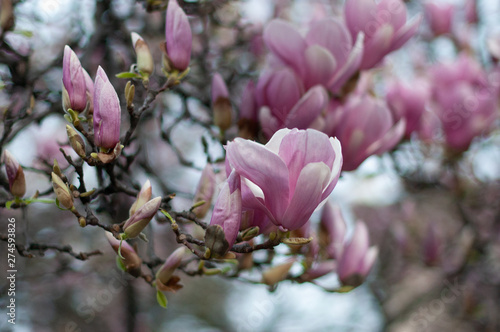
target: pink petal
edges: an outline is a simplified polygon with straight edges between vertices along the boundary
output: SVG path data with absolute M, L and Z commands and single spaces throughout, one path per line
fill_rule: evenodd
M 290 112 L 285 122 L 285 126 L 288 128 L 306 129 L 321 113 L 326 106 L 328 101 L 328 96 L 325 90 L 322 86 L 318 85 L 309 90 L 299 101 Z
M 347 60 L 342 67 L 338 69 L 337 73 L 335 75 L 328 84 L 329 90 L 335 93 L 339 91 L 342 87 L 353 75 L 359 68 L 363 57 L 364 45 L 364 33 L 360 32 L 357 37 L 355 45 L 352 47 L 351 51 Z
M 308 45 L 319 45 L 327 49 L 333 56 L 338 66 L 343 65 L 347 59 L 352 49 L 353 41 L 349 32 L 343 23 L 336 19 L 330 18 L 319 21 L 313 24 L 309 30 L 306 39 Z
M 420 13 L 414 17 L 402 28 L 397 31 L 394 36 L 389 49 L 389 52 L 396 50 L 403 46 L 407 41 L 415 35 L 418 29 L 423 17 Z
M 318 45 L 314 45 L 307 48 L 305 52 L 305 64 L 306 68 L 305 83 L 305 87 L 308 88 L 317 84 L 321 84 L 326 85 L 330 81 L 334 74 L 337 68 L 337 63 L 335 59 L 330 52 L 326 49 Z

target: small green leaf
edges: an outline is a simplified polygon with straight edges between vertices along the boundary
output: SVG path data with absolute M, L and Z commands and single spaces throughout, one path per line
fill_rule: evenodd
M 123 262 L 118 255 L 117 257 L 116 255 L 116 263 L 118 268 L 123 271 L 126 272 L 126 268 Z
M 9 209 L 10 209 L 12 205 L 15 201 L 16 200 L 10 200 L 12 201 L 7 201 L 5 205 L 6 208 Z
M 168 302 L 166 297 L 161 291 L 157 291 L 156 297 L 157 299 L 158 304 L 162 307 L 166 309 L 167 308 L 167 304 Z
M 118 78 L 141 78 L 143 77 L 135 73 L 129 72 L 121 72 L 121 73 L 114 75 Z
M 66 208 L 62 208 L 60 205 L 60 203 L 58 199 L 56 197 L 55 202 L 56 206 L 61 210 L 66 211 L 68 210 Z
M 13 33 L 22 35 L 26 37 L 31 38 L 33 36 L 33 32 L 32 31 L 24 30 L 17 30 L 13 31 Z

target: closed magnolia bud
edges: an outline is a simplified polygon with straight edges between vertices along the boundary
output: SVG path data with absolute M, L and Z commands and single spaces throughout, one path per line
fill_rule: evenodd
M 270 286 L 271 286 L 281 281 L 286 279 L 287 276 L 290 269 L 295 261 L 296 260 L 293 259 L 289 260 L 285 263 L 275 266 L 272 267 L 262 273 L 262 283 L 264 283 Z
M 12 155 L 9 151 L 5 150 L 3 156 L 3 161 L 4 161 L 8 179 L 9 183 L 9 187 L 12 194 L 16 197 L 23 197 L 26 191 L 26 185 L 24 173 L 22 168 L 17 161 Z
M 99 66 L 95 79 L 93 100 L 94 106 L 94 116 L 93 120 L 94 134 L 94 141 L 97 146 L 103 148 L 110 149 L 114 148 L 119 143 L 120 137 L 121 111 L 119 98 L 114 88 L 111 84 L 104 70 Z
M 78 112 L 83 112 L 86 108 L 88 99 L 87 94 L 93 87 L 89 85 L 88 79 L 85 74 L 86 74 L 77 56 L 67 44 L 64 49 L 63 64 L 63 85 L 62 92 L 63 108 L 66 110 L 71 109 Z
M 110 232 L 105 232 L 106 236 L 108 240 L 114 251 L 118 254 L 120 249 L 120 254 L 123 258 L 117 257 L 125 267 L 126 271 L 132 275 L 137 277 L 140 276 L 142 261 L 131 245 L 125 241 L 122 241 L 120 248 L 120 241 L 115 238 Z
M 160 284 L 166 285 L 171 278 L 176 269 L 178 268 L 184 258 L 190 256 L 190 251 L 184 246 L 177 249 L 167 258 L 165 262 L 157 272 L 156 275 L 156 281 L 162 283 Z
M 207 163 L 207 164 L 202 172 L 201 177 L 196 190 L 194 198 L 194 204 L 204 201 L 204 204 L 200 205 L 193 209 L 193 213 L 194 212 L 198 218 L 204 218 L 210 208 L 212 200 L 215 190 L 215 185 L 216 181 L 215 178 L 215 174 L 212 165 Z
M 150 200 L 152 195 L 152 189 L 151 184 L 149 180 L 147 180 L 141 189 L 136 199 L 136 200 L 131 207 L 129 212 L 129 216 L 131 216 L 140 208 Z
M 52 173 L 52 182 L 54 191 L 58 200 L 61 205 L 68 209 L 72 209 L 74 205 L 74 199 L 72 194 L 67 185 L 58 175 L 53 172 Z
M 134 32 L 131 33 L 132 43 L 134 48 L 137 56 L 137 67 L 141 74 L 148 76 L 153 73 L 154 69 L 154 61 L 148 46 L 141 36 Z
M 71 126 L 67 125 L 66 126 L 67 133 L 69 140 L 70 144 L 75 152 L 82 158 L 85 158 L 86 154 L 85 149 L 85 144 L 82 138 Z
M 221 75 L 217 73 L 213 75 L 212 84 L 212 104 L 213 116 L 214 124 L 219 127 L 221 131 L 225 131 L 231 126 L 232 122 L 232 108 L 227 87 Z
M 166 26 L 165 30 L 166 38 L 166 42 L 165 46 L 167 55 L 167 60 L 165 64 L 167 72 L 175 70 L 182 72 L 188 68 L 191 56 L 192 40 L 192 33 L 187 16 L 178 4 L 176 0 L 169 0 L 166 15 Z
M 145 204 L 140 208 L 128 219 L 123 227 L 125 234 L 127 238 L 133 238 L 139 235 L 142 231 L 148 224 L 155 215 L 159 208 L 161 203 L 161 197 L 156 197 Z

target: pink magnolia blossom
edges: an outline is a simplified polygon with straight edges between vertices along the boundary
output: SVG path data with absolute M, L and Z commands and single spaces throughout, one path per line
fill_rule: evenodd
M 378 255 L 378 249 L 375 247 L 369 247 L 369 238 L 368 231 L 364 222 L 358 221 L 356 224 L 353 235 L 350 241 L 346 242 L 342 251 L 342 255 L 339 260 L 338 265 L 338 273 L 340 281 L 345 285 L 354 286 L 360 285 L 369 273 Z
M 363 32 L 352 37 L 343 23 L 333 18 L 313 22 L 306 36 L 302 37 L 295 27 L 289 23 L 278 19 L 271 21 L 264 30 L 264 41 L 271 50 L 283 63 L 292 68 L 303 81 L 306 89 L 311 88 L 319 83 L 333 92 L 337 92 L 352 75 L 358 70 L 363 52 Z M 356 39 L 356 46 L 352 41 Z
M 381 0 L 378 4 L 373 0 L 346 0 L 344 11 L 345 21 L 353 39 L 361 32 L 365 34 L 363 57 L 360 67 L 362 69 L 368 69 L 375 66 L 389 53 L 400 48 L 416 33 L 422 17 L 419 15 L 415 17 L 409 22 L 407 22 L 407 12 L 404 3 L 400 0 Z
M 331 203 L 327 202 L 324 207 L 321 215 L 320 224 L 321 230 L 324 234 L 328 240 L 328 243 L 326 249 L 329 258 L 337 259 L 341 257 L 343 246 L 344 238 L 346 234 L 347 227 L 339 206 L 337 205 L 332 205 Z
M 23 197 L 26 191 L 26 184 L 24 172 L 22 168 L 18 162 L 12 154 L 6 149 L 3 153 L 2 162 L 5 163 L 5 167 L 9 184 L 9 188 L 12 194 L 17 197 Z
M 352 95 L 344 105 L 334 111 L 341 112 L 337 121 L 337 125 L 333 131 L 342 144 L 344 162 L 343 171 L 351 171 L 355 169 L 367 158 L 372 155 L 381 154 L 391 149 L 400 141 L 404 134 L 405 128 L 405 118 L 396 122 L 388 108 L 384 102 L 368 95 Z
M 250 196 L 244 203 L 244 208 L 253 208 L 264 212 L 273 224 L 288 230 L 295 230 L 303 226 L 309 219 L 314 210 L 329 196 L 338 180 L 342 164 L 341 150 L 339 141 L 315 130 L 282 129 L 275 133 L 268 143 L 264 145 L 251 141 L 237 138 L 226 146 L 227 154 L 226 162 L 229 169 L 234 169 L 251 192 Z
M 498 115 L 498 100 L 499 86 L 491 82 L 479 63 L 468 55 L 462 54 L 455 62 L 435 65 L 431 70 L 431 74 L 433 85 L 433 105 L 436 113 L 440 119 L 445 136 L 447 145 L 454 150 L 461 151 L 467 150 L 474 137 L 491 132 Z
M 82 67 L 80 62 L 77 56 L 67 44 L 64 49 L 63 64 L 63 106 L 65 110 L 70 108 L 78 112 L 84 111 L 86 107 L 88 98 L 87 91 L 92 95 L 93 89 L 93 85 L 89 75 Z
M 120 139 L 121 110 L 119 98 L 115 90 L 103 69 L 99 66 L 95 79 L 94 94 L 94 116 L 93 120 L 94 132 L 94 142 L 99 147 L 110 149 L 110 148 L 114 148 Z
M 191 55 L 192 43 L 192 33 L 187 16 L 178 4 L 176 0 L 169 0 L 166 15 L 166 25 L 165 29 L 166 41 L 166 50 L 170 66 L 174 69 L 181 71 L 186 70 L 189 65 Z
M 259 109 L 260 107 L 259 118 L 264 133 L 269 137 L 281 128 L 292 128 L 305 129 L 309 127 L 320 114 L 327 104 L 328 98 L 326 91 L 322 86 L 318 85 L 311 88 L 304 95 L 304 89 L 301 82 L 293 71 L 288 68 L 282 68 L 264 73 L 260 78 L 256 88 L 256 98 Z
M 410 138 L 411 133 L 419 129 L 422 116 L 426 108 L 426 104 L 430 101 L 430 86 L 425 80 L 414 80 L 410 86 L 401 82 L 394 82 L 387 88 L 386 99 L 389 108 L 393 115 L 395 121 L 398 121 L 403 118 L 406 120 L 405 138 Z
M 424 5 L 426 19 L 429 24 L 431 30 L 434 35 L 437 36 L 451 33 L 452 29 L 452 24 L 454 13 L 454 4 L 444 3 L 426 2 Z

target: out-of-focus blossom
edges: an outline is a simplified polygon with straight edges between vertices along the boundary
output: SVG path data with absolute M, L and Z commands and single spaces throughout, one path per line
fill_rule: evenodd
M 333 18 L 328 18 L 313 23 L 310 28 L 305 38 L 290 24 L 282 20 L 272 20 L 264 30 L 264 41 L 274 54 L 285 64 L 291 67 L 302 79 L 306 89 L 319 84 L 327 88 L 333 92 L 337 92 L 358 69 L 360 64 L 363 52 L 363 33 L 357 34 L 352 37 L 343 23 Z M 356 46 L 352 41 L 356 39 Z
M 152 195 L 152 188 L 151 184 L 149 180 L 147 180 L 142 187 L 136 199 L 132 205 L 129 211 L 129 216 L 131 216 L 140 208 L 150 200 Z
M 183 259 L 190 255 L 190 254 L 186 247 L 182 246 L 182 247 L 178 248 L 167 258 L 165 262 L 156 273 L 156 279 L 155 281 L 159 289 L 162 290 L 169 282 L 172 277 L 174 272 L 180 265 Z
M 340 141 L 342 145 L 342 151 L 344 162 L 343 171 L 351 171 L 355 169 L 367 158 L 372 155 L 381 154 L 391 149 L 402 139 L 405 129 L 405 118 L 395 122 L 393 116 L 384 102 L 368 95 L 352 95 L 345 104 L 334 112 L 342 112 L 333 133 Z
M 202 172 L 201 177 L 196 190 L 194 197 L 194 204 L 204 201 L 204 204 L 196 207 L 193 211 L 198 218 L 204 218 L 208 211 L 209 211 L 215 190 L 216 183 L 215 174 L 213 168 L 211 164 L 207 163 L 205 167 Z
M 419 14 L 407 23 L 407 11 L 404 3 L 400 0 L 382 0 L 378 4 L 373 0 L 347 0 L 345 4 L 344 13 L 346 24 L 353 39 L 361 32 L 365 34 L 364 43 L 363 58 L 360 67 L 362 69 L 369 69 L 376 65 L 389 53 L 400 48 L 416 33 L 422 17 Z
M 500 61 L 500 33 L 498 33 L 488 37 L 487 44 L 487 48 L 489 53 L 492 60 L 496 63 Z
M 252 194 L 245 202 L 245 207 L 257 209 L 265 212 L 271 221 L 276 225 L 288 230 L 294 230 L 303 226 L 309 219 L 314 210 L 329 196 L 338 180 L 342 164 L 342 155 L 339 141 L 315 130 L 282 129 L 275 133 L 266 145 L 238 138 L 228 144 L 226 161 L 229 167 L 239 173 Z
M 320 114 L 327 104 L 328 98 L 326 91 L 322 86 L 318 85 L 311 88 L 304 95 L 304 89 L 302 83 L 291 69 L 287 68 L 281 68 L 281 69 L 269 71 L 261 76 L 256 88 L 256 97 L 257 103 L 260 108 L 259 118 L 263 132 L 269 137 L 281 128 L 292 128 L 305 129 L 309 127 Z
M 91 94 L 93 89 L 93 85 L 89 75 L 82 67 L 80 62 L 77 56 L 67 44 L 64 49 L 63 64 L 63 85 L 62 92 L 63 108 L 66 110 L 71 109 L 78 112 L 84 111 L 87 105 L 88 93 Z
M 320 239 L 325 247 L 329 258 L 336 259 L 340 258 L 342 253 L 343 245 L 347 227 L 339 206 L 327 202 L 323 209 L 320 221 Z
M 126 221 L 123 227 L 124 232 L 127 238 L 134 238 L 139 235 L 142 231 L 148 224 L 157 212 L 161 204 L 161 197 L 157 197 L 144 204 L 141 208 L 137 209 L 135 213 Z
M 499 86 L 491 82 L 479 63 L 468 55 L 462 54 L 454 62 L 435 65 L 431 70 L 434 106 L 436 113 L 439 117 L 446 137 L 446 142 L 449 147 L 457 151 L 463 151 L 467 150 L 474 137 L 489 133 L 493 127 L 498 116 L 498 100 Z
M 14 27 L 14 21 L 15 23 L 14 16 L 14 10 L 12 2 L 12 0 L 1 0 L 0 3 L 0 34 L 3 34 L 4 32 L 9 30 Z
M 242 215 L 241 184 L 240 176 L 236 171 L 232 171 L 222 188 L 215 204 L 210 223 L 210 225 L 217 225 L 221 227 L 224 233 L 228 246 L 224 251 L 232 247 L 237 237 L 240 227 Z M 225 252 L 215 252 L 222 256 Z
M 427 143 L 433 143 L 441 127 L 441 124 L 438 116 L 434 112 L 430 110 L 426 110 L 422 115 L 417 133 L 418 137 L 423 141 Z
M 227 130 L 231 126 L 232 122 L 232 108 L 227 87 L 222 77 L 219 73 L 215 73 L 212 79 L 211 94 L 212 102 L 213 118 L 214 124 L 218 127 L 223 131 Z
M 479 18 L 477 10 L 477 0 L 465 0 L 465 15 L 466 21 L 470 24 L 475 24 L 479 22 Z
M 427 231 L 423 240 L 423 256 L 425 264 L 430 266 L 434 266 L 439 262 L 440 258 L 441 241 L 440 240 L 435 224 L 432 223 L 428 225 Z
M 427 21 L 433 34 L 437 36 L 451 33 L 452 29 L 452 24 L 455 8 L 453 4 L 447 3 L 426 2 L 424 5 L 425 15 Z
M 148 46 L 144 40 L 138 33 L 132 32 L 131 35 L 132 42 L 137 58 L 137 69 L 143 74 L 148 76 L 153 73 L 154 69 L 154 61 Z
M 3 153 L 3 160 L 2 160 L 5 165 L 7 176 L 9 183 L 10 192 L 16 197 L 23 197 L 26 191 L 26 184 L 25 179 L 24 172 L 22 168 L 18 162 L 11 153 L 7 149 Z
M 355 227 L 354 232 L 350 241 L 346 242 L 343 249 L 342 254 L 338 263 L 338 271 L 339 278 L 343 285 L 346 285 L 355 287 L 360 285 L 364 280 L 370 271 L 375 261 L 378 254 L 378 249 L 375 247 L 369 247 L 369 238 L 368 231 L 364 222 L 358 221 Z
M 94 92 L 94 116 L 93 120 L 94 132 L 94 141 L 97 146 L 100 147 L 109 149 L 114 148 L 120 139 L 121 110 L 119 98 L 115 90 L 103 69 L 99 66 L 95 79 Z
M 165 26 L 167 60 L 170 70 L 177 70 L 181 72 L 187 69 L 190 61 L 192 44 L 192 33 L 187 16 L 178 4 L 176 0 L 169 0 L 166 15 L 166 28 Z
M 253 139 L 257 136 L 258 124 L 258 107 L 256 102 L 255 91 L 255 85 L 253 81 L 249 81 L 242 95 L 239 111 L 238 129 L 238 136 L 247 139 Z
M 262 283 L 264 283 L 271 286 L 285 279 L 288 275 L 288 273 L 290 269 L 295 261 L 294 259 L 289 259 L 288 261 L 282 264 L 273 266 L 268 269 L 262 273 Z
M 405 138 L 409 138 L 412 132 L 419 129 L 422 115 L 424 113 L 426 105 L 430 99 L 430 86 L 425 80 L 414 80 L 411 87 L 401 82 L 396 82 L 392 84 L 387 88 L 386 99 L 388 105 L 394 117 L 394 121 L 398 121 L 403 118 L 406 120 Z
M 124 266 L 126 271 L 132 275 L 137 277 L 140 276 L 141 270 L 142 261 L 141 259 L 131 245 L 127 241 L 122 241 L 120 249 L 120 241 L 115 238 L 110 232 L 105 232 L 108 241 L 116 253 L 120 253 L 123 258 L 119 257 L 118 258 Z

